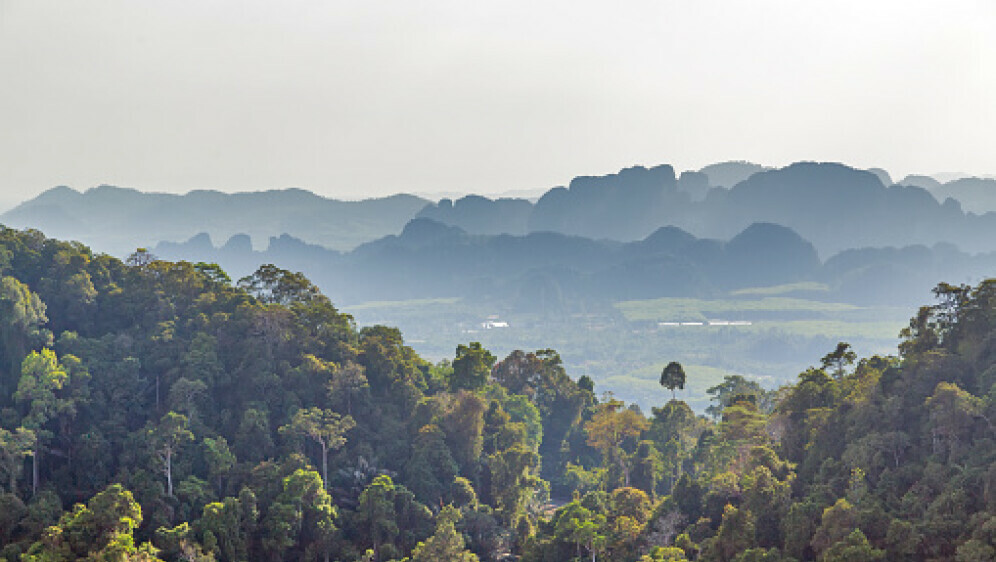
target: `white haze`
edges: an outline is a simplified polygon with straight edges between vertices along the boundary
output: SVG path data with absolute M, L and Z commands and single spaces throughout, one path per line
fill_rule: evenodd
M 894 176 L 944 171 L 983 174 L 996 172 L 992 136 L 996 126 L 996 10 L 988 0 L 800 2 L 796 0 L 726 1 L 549 2 L 220 0 L 0 0 L 0 207 L 61 183 L 82 189 L 103 183 L 178 193 L 197 188 L 248 190 L 301 186 L 329 196 L 354 198 L 400 192 L 494 192 L 551 187 L 580 174 L 608 173 L 633 164 L 673 163 L 680 171 L 731 158 L 780 165 L 803 159 L 836 160 L 860 167 L 883 166 Z

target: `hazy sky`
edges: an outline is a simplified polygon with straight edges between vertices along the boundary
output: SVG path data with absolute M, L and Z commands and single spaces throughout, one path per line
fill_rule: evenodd
M 628 165 L 672 163 L 680 170 L 736 158 L 777 166 L 797 160 L 837 160 L 861 167 L 882 166 L 898 177 L 913 172 L 962 171 L 975 174 L 996 173 L 996 3 L 990 0 L 778 1 L 655 0 L 623 2 L 292 0 L 0 0 L 0 201 L 22 200 L 59 183 L 82 189 L 105 183 L 176 193 L 204 187 L 230 191 L 300 186 L 331 196 L 356 198 L 398 192 L 468 191 L 489 192 L 561 185 L 575 175 L 609 173 Z

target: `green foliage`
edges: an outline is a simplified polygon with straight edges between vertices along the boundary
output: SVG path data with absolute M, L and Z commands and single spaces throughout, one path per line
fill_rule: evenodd
M 34 454 L 34 450 L 37 437 L 33 431 L 22 426 L 13 431 L 0 428 L 0 466 L 7 475 L 8 479 L 8 493 L 15 495 L 17 491 L 17 480 L 23 470 L 23 459 Z
M 415 562 L 435 562 L 440 561 L 465 562 L 478 562 L 479 559 L 477 555 L 465 549 L 465 542 L 462 536 L 455 530 L 455 524 L 460 518 L 459 512 L 450 506 L 445 506 L 437 516 L 437 526 L 434 534 L 426 540 L 418 544 L 412 552 L 412 556 L 404 561 Z
M 665 366 L 661 373 L 660 380 L 660 385 L 672 391 L 672 399 L 674 399 L 674 393 L 676 389 L 684 389 L 686 378 L 684 370 L 680 363 L 672 361 Z
M 92 497 L 86 506 L 77 505 L 60 519 L 57 525 L 47 528 L 39 541 L 33 544 L 23 559 L 27 562 L 74 560 L 85 558 L 89 560 L 118 560 L 136 556 L 142 552 L 154 554 L 148 547 L 136 547 L 133 532 L 142 521 L 142 510 L 129 491 L 116 484 Z
M 164 415 L 156 426 L 148 430 L 148 434 L 153 453 L 160 464 L 160 469 L 166 478 L 167 482 L 167 496 L 173 496 L 173 458 L 178 454 L 185 443 L 194 440 L 194 435 L 188 428 L 188 421 L 186 417 L 171 411 Z
M 456 355 L 452 363 L 453 370 L 452 379 L 452 386 L 454 390 L 466 389 L 471 390 L 478 390 L 486 383 L 497 358 L 488 351 L 483 348 L 479 342 L 472 342 L 468 345 L 458 345 L 456 349 Z
M 660 364 L 646 379 L 660 398 L 648 420 L 638 408 L 608 396 L 596 399 L 590 380 L 572 380 L 555 350 L 515 351 L 499 361 L 478 342 L 459 347 L 453 360 L 430 364 L 417 355 L 396 328 L 373 326 L 360 330 L 304 277 L 268 265 L 234 288 L 218 267 L 166 262 L 140 251 L 129 264 L 32 233 L 0 230 L 3 279 L 0 300 L 0 463 L 0 557 L 10 560 L 130 559 L 207 560 L 502 560 L 719 560 L 725 561 L 991 559 L 996 539 L 996 477 L 993 421 L 996 417 L 996 281 L 973 287 L 939 286 L 939 304 L 924 308 L 910 323 L 898 356 L 857 359 L 843 342 L 786 388 L 765 392 L 757 381 L 716 371 L 709 378 L 690 363 L 688 380 Z M 710 386 L 713 419 L 697 416 L 688 403 L 662 396 L 657 373 L 665 387 Z
M 319 290 L 302 273 L 296 273 L 281 269 L 271 264 L 264 264 L 255 273 L 239 280 L 239 286 L 255 297 L 261 302 L 287 305 L 297 302 L 306 302 L 321 296 Z M 216 272 L 212 277 L 217 278 Z
M 5 276 L 0 279 L 0 350 L 7 359 L 7 366 L 13 372 L 17 372 L 17 368 L 29 349 L 50 343 L 52 335 L 43 326 L 49 321 L 46 315 L 47 307 L 38 294 L 31 291 L 28 286 L 14 277 Z
M 297 410 L 289 424 L 280 428 L 281 432 L 294 433 L 308 437 L 318 443 L 321 449 L 322 469 L 322 476 L 323 482 L 328 482 L 327 458 L 329 453 L 342 447 L 346 442 L 344 435 L 356 425 L 352 417 L 348 416 L 343 417 L 336 413 L 329 410 L 321 410 L 315 407 Z
M 873 562 L 885 559 L 885 552 L 880 549 L 876 549 L 869 544 L 868 540 L 860 529 L 856 529 L 845 538 L 835 543 L 826 550 L 820 558 L 821 562 Z

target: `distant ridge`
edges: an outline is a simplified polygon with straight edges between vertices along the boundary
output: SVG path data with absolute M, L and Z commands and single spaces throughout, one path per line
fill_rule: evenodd
M 397 235 L 390 235 L 343 253 L 307 243 L 287 235 L 271 238 L 267 249 L 253 251 L 244 235 L 236 235 L 218 248 L 202 233 L 183 243 L 160 243 L 152 252 L 165 259 L 216 262 L 235 278 L 251 273 L 262 262 L 305 273 L 339 304 L 348 305 L 371 301 L 417 299 L 455 296 L 543 308 L 661 297 L 712 297 L 740 289 L 808 282 L 824 283 L 829 289 L 819 297 L 843 302 L 903 305 L 916 302 L 942 278 L 976 280 L 996 271 L 996 251 L 972 256 L 947 245 L 849 249 L 821 262 L 812 244 L 790 228 L 768 223 L 753 223 L 727 241 L 697 237 L 675 226 L 662 227 L 643 240 L 625 243 L 545 232 L 522 235 L 477 235 L 425 218 L 414 219 Z M 522 295 L 560 294 L 558 303 L 532 301 Z
M 996 179 L 990 178 L 967 177 L 954 180 L 928 188 L 937 199 L 942 201 L 948 198 L 956 199 L 965 211 L 977 214 L 982 214 L 996 211 Z
M 104 185 L 80 192 L 64 186 L 54 188 L 0 215 L 0 222 L 15 228 L 38 228 L 58 237 L 78 239 L 101 251 L 127 256 L 137 246 L 151 246 L 162 241 L 181 241 L 203 231 L 221 240 L 245 233 L 258 246 L 271 237 L 287 234 L 306 242 L 342 252 L 398 232 L 413 218 L 425 218 L 459 228 L 469 235 L 523 234 L 549 232 L 622 242 L 642 241 L 662 226 L 671 225 L 704 239 L 729 239 L 756 222 L 787 226 L 812 243 L 823 258 L 853 248 L 949 243 L 967 252 L 989 252 L 996 248 L 996 179 L 962 178 L 944 184 L 929 176 L 908 176 L 897 182 L 882 168 L 858 169 L 835 162 L 799 162 L 778 169 L 747 162 L 725 162 L 678 174 L 671 165 L 629 167 L 612 174 L 576 177 L 565 186 L 549 189 L 538 199 L 472 195 L 435 202 L 407 194 L 352 202 L 329 199 L 299 188 L 231 194 L 199 189 L 180 196 Z
M 728 161 L 708 165 L 700 169 L 699 172 L 705 174 L 708 178 L 711 185 L 715 187 L 731 188 L 742 181 L 747 179 L 754 174 L 771 169 L 771 168 L 745 161 Z
M 37 228 L 56 237 L 77 239 L 102 251 L 119 255 L 127 255 L 140 245 L 152 246 L 163 240 L 185 240 L 202 231 L 223 240 L 241 232 L 261 242 L 272 236 L 289 233 L 303 240 L 335 249 L 350 249 L 364 242 L 398 232 L 410 218 L 429 202 L 424 199 L 404 194 L 359 201 L 343 201 L 325 198 L 303 189 L 295 188 L 230 194 L 209 190 L 195 190 L 183 195 L 159 193 L 145 193 L 134 189 L 103 185 L 81 192 L 62 186 L 54 188 L 0 215 L 0 222 L 15 228 Z
M 663 227 L 643 240 L 626 244 L 549 232 L 539 232 L 522 235 L 474 235 L 427 218 L 415 218 L 398 233 L 359 246 L 351 252 L 340 253 L 304 243 L 289 236 L 271 237 L 269 247 L 259 253 L 243 246 L 239 252 L 230 252 L 231 241 L 216 249 L 202 233 L 183 243 L 161 243 L 152 252 L 164 258 L 217 262 L 237 277 L 251 272 L 260 263 L 272 262 L 286 268 L 304 271 L 338 301 L 346 304 L 366 301 L 463 295 L 472 298 L 514 299 L 538 278 L 556 286 L 559 294 L 573 301 L 604 301 L 619 298 L 647 298 L 668 295 L 701 296 L 747 286 L 794 282 L 811 278 L 820 266 L 814 247 L 790 229 L 775 225 L 755 224 L 729 242 L 700 239 L 675 227 Z
M 605 238 L 625 242 L 642 240 L 662 226 L 675 225 L 699 237 L 728 239 L 754 223 L 763 222 L 788 226 L 810 241 L 824 257 L 851 248 L 951 243 L 968 252 L 987 252 L 996 249 L 996 214 L 984 215 L 984 209 L 996 210 L 996 180 L 959 180 L 946 185 L 951 191 L 929 190 L 906 180 L 894 184 L 888 173 L 880 169 L 861 170 L 835 162 L 798 162 L 782 168 L 767 169 L 755 164 L 734 162 L 714 165 L 699 172 L 683 172 L 677 180 L 671 166 L 633 167 L 606 176 L 574 178 L 568 187 L 551 188 L 535 205 L 520 199 L 491 200 L 476 195 L 428 206 L 417 215 L 464 228 L 468 233 L 483 234 L 552 231 L 598 239 Z M 738 180 L 731 188 L 717 186 L 707 173 L 720 174 L 726 183 Z M 964 210 L 958 202 L 963 198 L 973 206 Z

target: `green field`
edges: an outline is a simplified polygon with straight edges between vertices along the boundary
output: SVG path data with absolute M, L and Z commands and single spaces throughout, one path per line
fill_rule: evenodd
M 351 313 L 362 311 L 368 311 L 385 310 L 395 312 L 406 310 L 409 311 L 417 311 L 422 309 L 453 305 L 462 300 L 459 296 L 449 298 L 440 298 L 418 299 L 399 301 L 369 301 L 361 304 L 349 306 L 348 309 Z
M 802 293 L 824 293 L 829 291 L 830 287 L 826 284 L 815 282 L 799 282 L 801 283 L 786 284 L 774 286 L 747 288 L 733 291 L 729 293 L 732 296 L 771 296 Z
M 860 310 L 857 306 L 841 303 L 833 303 L 797 298 L 767 296 L 760 299 L 751 300 L 729 299 L 708 300 L 689 298 L 664 298 L 618 302 L 614 306 L 630 321 L 703 321 L 711 319 L 739 320 L 746 319 L 761 313 L 798 313 L 821 314 L 850 312 Z
M 362 326 L 377 323 L 401 327 L 408 343 L 430 362 L 453 358 L 456 345 L 479 341 L 500 359 L 515 349 L 532 350 L 550 348 L 558 350 L 571 377 L 589 376 L 596 382 L 596 393 L 610 391 L 621 399 L 639 404 L 646 413 L 671 397 L 658 383 L 660 371 L 668 361 L 681 361 L 689 375 L 686 389 L 679 394 L 699 413 L 709 404 L 706 389 L 720 382 L 725 375 L 738 374 L 772 388 L 796 379 L 799 372 L 816 363 L 840 341 L 849 341 L 860 356 L 895 353 L 898 331 L 907 324 L 913 310 L 865 307 L 797 298 L 772 296 L 759 292 L 754 299 L 744 295 L 716 300 L 672 298 L 622 302 L 581 313 L 553 317 L 513 311 L 498 303 L 448 298 L 371 302 L 343 308 Z M 716 319 L 750 321 L 751 325 L 701 326 L 660 326 L 661 321 L 703 321 Z M 484 329 L 481 324 L 495 315 L 509 324 L 508 328 Z
M 616 396 L 637 396 L 641 398 L 637 401 L 649 416 L 650 412 L 647 406 L 659 406 L 671 399 L 671 392 L 659 385 L 660 374 L 666 363 L 651 364 L 623 374 L 609 376 L 601 380 L 595 390 L 608 389 Z M 731 371 L 705 365 L 687 364 L 683 366 L 687 376 L 685 388 L 676 392 L 676 397 L 687 402 L 693 409 L 700 412 L 710 405 L 707 389 L 722 382 L 725 376 L 739 374 Z M 766 380 L 762 377 L 746 376 L 767 387 L 775 386 L 773 380 Z

